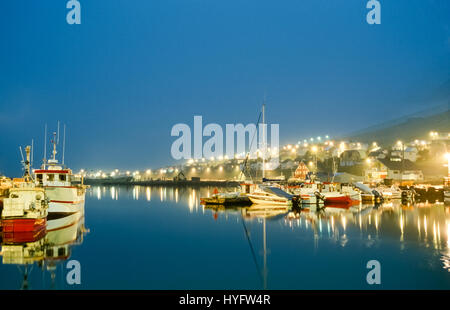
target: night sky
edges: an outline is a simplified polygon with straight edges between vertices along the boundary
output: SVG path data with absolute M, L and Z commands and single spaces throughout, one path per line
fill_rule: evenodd
M 66 24 L 66 0 L 48 1 L 1 0 L 0 7 L 0 171 L 9 176 L 21 175 L 19 145 L 25 146 L 34 137 L 36 166 L 40 163 L 43 151 L 44 123 L 55 131 L 57 120 L 67 124 L 66 163 L 75 170 L 82 168 L 119 169 L 144 169 L 172 163 L 170 147 L 175 138 L 170 136 L 170 129 L 177 123 L 193 124 L 193 115 L 203 115 L 203 123 L 248 123 L 256 121 L 264 95 L 267 95 L 267 122 L 280 124 L 281 142 L 294 142 L 312 135 L 341 135 L 432 106 L 433 102 L 421 100 L 450 79 L 450 0 L 381 0 L 381 25 L 366 24 L 366 0 L 226 0 L 164 0 L 156 1 L 80 0 L 82 25 Z

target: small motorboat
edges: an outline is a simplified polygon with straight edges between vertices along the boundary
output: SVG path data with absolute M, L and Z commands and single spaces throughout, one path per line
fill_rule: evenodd
M 292 205 L 292 200 L 294 196 L 277 187 L 271 186 L 260 185 L 253 193 L 247 194 L 247 196 L 251 201 L 252 203 L 257 204 L 263 204 L 275 206 L 276 205 L 288 206 Z

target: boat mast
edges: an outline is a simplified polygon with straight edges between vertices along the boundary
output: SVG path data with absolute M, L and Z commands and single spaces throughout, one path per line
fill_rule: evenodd
M 56 162 L 56 153 L 57 153 L 56 149 L 57 139 L 56 141 L 57 137 L 57 133 L 55 132 L 53 133 L 54 137 L 52 141 L 53 145 L 53 150 L 52 152 L 53 156 L 52 161 L 55 162 Z
M 265 139 L 266 141 L 265 124 L 265 106 L 266 98 L 264 95 L 264 102 L 262 108 L 262 133 L 263 137 L 262 139 L 263 143 L 262 161 L 263 165 L 262 166 L 262 177 L 264 180 L 265 176 L 265 164 L 266 144 Z
M 44 137 L 44 150 L 43 163 L 42 168 L 45 169 L 46 159 L 46 149 L 47 133 L 47 124 L 45 124 Z
M 64 123 L 63 132 L 63 146 L 62 159 L 62 163 L 64 166 L 64 162 L 65 146 L 65 136 L 66 126 Z

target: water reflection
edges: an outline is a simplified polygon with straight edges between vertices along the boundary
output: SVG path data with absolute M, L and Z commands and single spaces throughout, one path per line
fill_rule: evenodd
M 41 283 L 30 283 L 29 278 L 34 269 L 41 270 L 43 280 L 47 273 L 50 277 L 50 282 L 48 286 L 42 283 L 42 288 L 56 288 L 56 272 L 58 267 L 71 257 L 72 247 L 82 244 L 84 235 L 88 232 L 84 224 L 85 221 L 84 216 L 81 212 L 76 212 L 69 214 L 50 214 L 47 220 L 47 225 L 46 229 L 31 233 L 27 232 L 1 233 L 1 246 L 2 264 L 7 265 L 17 265 L 21 282 L 21 289 L 27 289 L 34 286 L 41 285 Z
M 150 205 L 162 202 L 185 208 L 191 216 L 204 214 L 211 217 L 213 221 L 224 221 L 243 222 L 243 230 L 249 244 L 249 248 L 258 270 L 262 270 L 260 274 L 263 287 L 267 287 L 267 253 L 270 253 L 270 226 L 267 226 L 268 221 L 279 224 L 289 229 L 292 236 L 308 236 L 313 242 L 315 251 L 329 247 L 331 243 L 343 249 L 359 244 L 366 248 L 377 248 L 381 244 L 392 246 L 396 256 L 414 248 L 429 253 L 431 257 L 428 265 L 450 272 L 450 209 L 441 204 L 418 203 L 414 205 L 403 205 L 399 202 L 393 201 L 380 205 L 361 205 L 344 208 L 338 205 L 317 209 L 313 207 L 304 209 L 289 209 L 281 207 L 254 206 L 248 207 L 205 207 L 200 204 L 199 197 L 208 197 L 213 193 L 214 187 L 191 188 L 187 187 L 157 187 L 132 186 L 128 187 L 95 187 L 89 193 L 93 199 L 122 199 L 142 200 Z M 255 248 L 260 248 L 263 252 L 262 257 L 256 254 Z M 250 238 L 250 232 L 253 228 L 256 233 Z M 230 192 L 236 189 L 230 188 Z

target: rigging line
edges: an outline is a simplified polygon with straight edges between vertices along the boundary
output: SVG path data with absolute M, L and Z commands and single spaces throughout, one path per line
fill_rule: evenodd
M 257 261 L 256 255 L 250 239 L 249 234 L 249 233 L 245 224 L 245 221 L 241 212 L 241 218 L 245 234 L 249 244 L 254 262 L 257 269 L 257 272 L 260 279 L 261 283 L 264 283 L 262 274 L 261 273 L 261 269 Z

